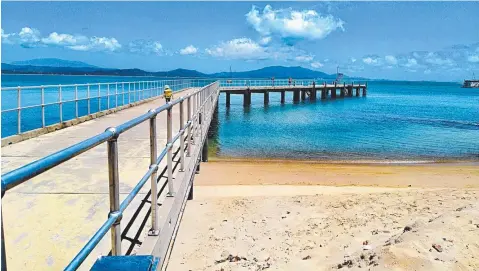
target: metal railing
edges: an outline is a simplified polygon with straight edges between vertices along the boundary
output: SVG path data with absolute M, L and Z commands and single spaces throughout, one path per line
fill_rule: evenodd
M 195 144 L 196 137 L 203 141 L 206 136 L 205 130 L 209 125 L 209 116 L 214 110 L 216 100 L 219 93 L 219 82 L 214 82 L 200 89 L 150 111 L 136 118 L 115 127 L 108 128 L 102 133 L 17 169 L 2 175 L 1 180 L 2 197 L 9 190 L 95 147 L 107 141 L 109 181 L 110 214 L 107 220 L 92 237 L 64 270 L 76 270 L 111 228 L 111 244 L 113 256 L 121 255 L 121 232 L 120 221 L 125 210 L 148 180 L 151 180 L 151 228 L 148 235 L 158 235 L 160 230 L 158 224 L 157 210 L 158 206 L 157 201 L 157 172 L 162 161 L 166 156 L 167 162 L 167 174 L 168 196 L 175 196 L 175 187 L 173 187 L 173 157 L 172 150 L 174 142 L 180 141 L 180 171 L 184 170 L 185 158 L 192 154 L 191 146 Z M 149 121 L 150 145 L 150 167 L 147 171 L 120 205 L 119 182 L 118 146 L 118 139 L 121 134 L 146 121 Z M 164 110 L 167 114 L 167 145 L 158 156 L 157 149 L 156 116 Z M 172 130 L 172 108 L 179 105 L 180 121 L 180 129 L 173 137 Z M 184 104 L 185 100 L 187 105 L 186 122 L 185 121 Z M 5 249 L 4 240 L 2 235 L 2 249 Z M 3 235 L 3 219 L 2 221 L 2 233 Z
M 188 88 L 201 87 L 215 81 L 211 79 L 182 79 L 180 80 L 161 80 L 151 81 L 117 82 L 59 85 L 5 87 L 1 88 L 2 94 L 2 115 L 10 113 L 16 112 L 16 116 L 2 119 L 2 126 L 7 127 L 13 127 L 7 132 L 7 136 L 15 135 L 24 132 L 40 128 L 89 115 L 104 110 L 112 109 L 162 95 L 164 86 L 168 84 L 174 92 Z M 23 117 L 26 121 L 26 127 L 22 127 L 22 111 L 40 108 L 40 114 L 29 114 Z M 58 113 L 46 115 L 46 108 L 55 108 Z
M 310 86 L 314 83 L 318 86 L 326 84 L 330 85 L 334 85 L 336 81 L 330 81 L 319 79 L 294 79 L 290 81 L 287 79 L 277 79 L 271 80 L 273 79 L 220 79 L 220 87 L 226 88 L 237 87 L 250 87 L 273 86 Z M 337 83 L 338 87 L 344 84 L 350 84 L 359 85 L 360 82 L 345 82 Z M 361 85 L 368 84 L 363 82 Z

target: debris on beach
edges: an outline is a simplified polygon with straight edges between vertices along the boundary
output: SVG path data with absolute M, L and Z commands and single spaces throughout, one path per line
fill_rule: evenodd
M 444 250 L 442 248 L 441 245 L 437 244 L 433 244 L 432 246 L 436 251 L 441 252 Z

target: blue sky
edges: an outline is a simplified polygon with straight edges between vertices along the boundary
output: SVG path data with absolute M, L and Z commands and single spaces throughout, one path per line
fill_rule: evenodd
M 196 69 L 202 72 L 216 72 L 229 70 L 230 65 L 235 72 L 273 65 L 298 66 L 334 73 L 338 64 L 342 72 L 354 76 L 408 80 L 461 80 L 472 76 L 472 71 L 479 75 L 479 2 L 258 2 L 93 2 L 2 2 L 2 62 L 7 62 L 43 57 L 51 57 L 82 61 L 103 67 L 126 68 L 139 68 L 152 71 L 168 70 L 178 68 Z

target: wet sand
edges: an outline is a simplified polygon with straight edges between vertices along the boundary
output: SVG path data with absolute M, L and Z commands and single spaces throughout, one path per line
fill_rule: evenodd
M 301 163 L 254 161 L 249 162 L 227 161 L 212 161 L 201 165 L 201 172 L 195 180 L 195 199 L 188 202 L 168 266 L 168 270 L 332 270 L 337 269 L 368 270 L 479 270 L 479 166 L 473 163 L 409 165 L 388 165 Z

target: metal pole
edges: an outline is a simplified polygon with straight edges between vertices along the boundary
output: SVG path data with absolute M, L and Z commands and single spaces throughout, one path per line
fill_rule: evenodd
M 110 109 L 110 97 L 109 92 L 110 88 L 110 84 L 108 82 L 107 87 L 107 109 Z
M 60 84 L 59 86 L 59 112 L 60 122 L 61 124 L 63 119 L 62 116 L 62 88 Z
M 189 142 L 187 148 L 187 155 L 185 156 L 190 157 L 191 155 L 191 146 L 193 142 L 192 137 L 192 125 L 193 125 L 191 113 L 191 104 L 190 97 L 191 99 L 190 95 L 187 99 L 187 121 L 192 123 L 188 126 L 188 131 L 187 135 L 188 141 Z
M 45 107 L 44 92 L 44 88 L 45 87 L 41 86 L 41 101 L 42 107 L 41 107 L 42 123 L 42 127 L 45 127 Z
M 75 85 L 75 95 L 74 93 L 75 97 L 75 117 L 78 118 L 78 87 L 79 86 Z
M 101 86 L 102 85 L 98 84 L 98 112 L 102 111 L 101 110 L 101 97 L 100 97 L 101 95 L 100 90 Z
M 157 143 L 156 120 L 156 114 L 150 120 L 150 167 L 155 167 L 155 171 L 151 174 L 151 220 L 152 226 L 149 232 L 149 236 L 157 236 L 159 233 L 157 213 L 158 206 L 157 201 L 157 174 L 158 166 L 156 165 L 157 159 Z M 155 113 L 155 109 L 151 109 L 150 112 Z
M 110 215 L 119 211 L 120 202 L 119 187 L 119 176 L 118 153 L 118 144 L 117 140 L 118 136 L 116 135 L 109 140 L 107 145 L 108 151 L 109 184 L 110 213 Z M 121 229 L 120 225 L 121 217 L 119 217 L 112 226 L 111 231 L 112 255 L 117 256 L 121 255 Z M 110 128 L 106 130 L 109 130 L 115 134 L 116 132 L 115 128 Z
M 184 115 L 183 100 L 181 100 L 179 104 L 180 108 L 180 167 L 179 171 L 182 172 L 184 171 L 185 156 L 184 151 Z
M 167 169 L 168 187 L 169 191 L 167 195 L 168 196 L 174 196 L 174 190 L 172 176 L 173 172 L 172 171 L 172 150 L 173 146 L 172 139 L 172 107 L 167 108 L 167 149 L 168 147 L 167 156 Z
M 87 84 L 87 102 L 88 102 L 87 104 L 88 110 L 87 114 L 90 115 L 91 110 L 90 109 L 90 86 L 91 85 Z
M 128 104 L 132 103 L 131 102 L 131 97 L 130 99 L 131 94 L 130 96 L 131 88 L 131 84 L 132 83 L 128 82 Z
M 17 132 L 19 134 L 21 134 L 21 89 L 22 88 L 18 87 L 17 94 L 17 125 L 18 123 Z
M 118 82 L 116 82 L 115 85 L 115 108 L 118 107 Z

